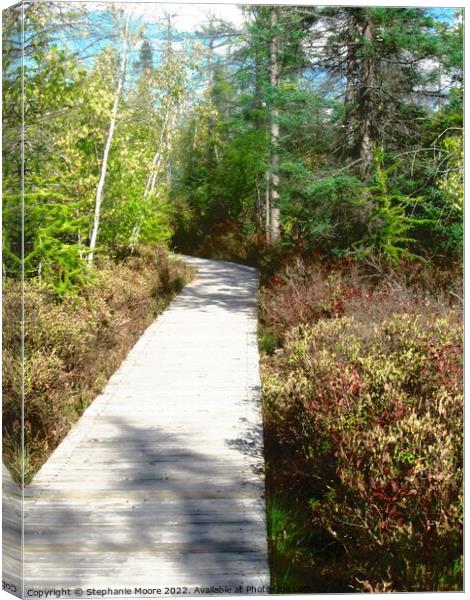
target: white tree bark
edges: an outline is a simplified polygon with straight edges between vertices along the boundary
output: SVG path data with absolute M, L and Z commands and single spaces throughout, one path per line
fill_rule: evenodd
M 144 198 L 146 199 L 154 192 L 158 173 L 166 149 L 169 149 L 169 133 L 174 123 L 174 118 L 173 103 L 170 103 L 167 110 L 160 137 L 159 147 L 154 156 L 152 161 L 151 170 L 147 182 L 144 194 Z
M 162 163 L 165 159 L 166 163 L 163 165 L 166 170 L 167 181 L 169 186 L 171 182 L 171 166 L 169 158 L 171 153 L 173 138 L 172 133 L 179 114 L 180 106 L 178 100 L 170 97 L 166 110 L 164 119 L 160 133 L 159 143 L 151 162 L 143 197 L 143 206 L 147 204 L 154 193 Z M 171 66 L 174 54 L 173 49 L 173 28 L 170 14 L 165 12 L 165 16 L 167 23 L 167 30 L 166 49 L 164 60 Z M 131 253 L 134 252 L 135 247 L 139 241 L 141 232 L 144 222 L 144 214 L 142 211 L 130 236 L 129 246 Z M 194 138 L 193 149 L 196 140 Z
M 126 74 L 129 34 L 130 15 L 130 11 L 126 18 L 125 25 L 122 37 L 122 45 L 118 80 L 113 103 L 112 112 L 103 154 L 99 179 L 96 191 L 93 227 L 91 233 L 89 246 L 90 250 L 87 257 L 87 263 L 89 267 L 92 265 L 98 237 L 101 211 L 101 207 L 103 199 L 107 170 L 109 154 L 113 140 L 122 89 L 124 85 Z
M 170 147 L 170 143 L 169 139 L 171 130 L 173 126 L 175 118 L 175 114 L 173 108 L 173 103 L 169 103 L 160 135 L 159 146 L 153 157 L 144 192 L 144 205 L 155 191 L 157 178 L 165 151 L 169 154 Z M 132 253 L 138 243 L 143 222 L 143 214 L 141 214 L 138 222 L 131 233 L 129 245 Z

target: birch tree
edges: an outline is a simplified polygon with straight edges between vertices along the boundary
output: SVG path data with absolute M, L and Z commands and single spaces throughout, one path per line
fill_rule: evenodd
M 90 251 L 87 257 L 87 264 L 91 267 L 93 260 L 98 237 L 100 223 L 101 209 L 103 200 L 109 156 L 110 151 L 113 140 L 121 97 L 126 75 L 128 51 L 131 14 L 129 10 L 125 18 L 125 22 L 121 37 L 121 44 L 120 63 L 118 73 L 117 82 L 108 130 L 102 158 L 99 179 L 96 191 L 95 202 L 94 217 L 89 246 Z
M 166 186 L 171 187 L 171 157 L 178 116 L 187 96 L 188 60 L 182 52 L 175 50 L 173 43 L 173 28 L 172 17 L 169 13 L 165 13 L 166 29 L 166 37 L 162 53 L 162 64 L 151 72 L 147 69 L 146 80 L 141 83 L 147 87 L 147 91 L 155 97 L 155 106 L 147 117 L 149 123 L 158 123 L 149 129 L 150 134 L 149 145 L 153 150 L 152 158 L 147 169 L 145 184 L 139 216 L 130 236 L 129 243 L 129 248 L 133 253 L 135 246 L 139 243 L 146 213 L 156 194 L 160 183 L 164 186 L 163 175 L 165 175 Z M 154 210 L 159 210 L 155 205 Z

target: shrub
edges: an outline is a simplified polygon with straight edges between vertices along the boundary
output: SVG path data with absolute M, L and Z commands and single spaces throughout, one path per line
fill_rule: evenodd
M 262 373 L 267 431 L 282 450 L 291 479 L 284 478 L 283 486 L 302 502 L 308 514 L 307 529 L 323 529 L 344 552 L 344 563 L 338 568 L 349 573 L 350 585 L 359 590 L 462 590 L 462 335 L 460 313 L 449 308 L 445 314 L 419 312 L 415 307 L 414 313 L 391 314 L 381 319 L 342 316 L 292 328 L 285 334 L 285 345 L 263 361 Z
M 22 312 L 22 287 L 20 281 L 5 278 L 3 282 L 2 297 L 2 409 L 4 461 L 6 460 L 14 472 L 21 473 L 21 467 L 22 457 L 21 453 L 22 441 L 21 421 L 22 415 L 22 330 L 21 326 Z M 20 450 L 19 454 L 12 451 L 9 455 L 5 452 L 6 448 L 16 448 Z
M 29 480 L 66 434 L 72 424 L 101 389 L 145 329 L 189 279 L 189 271 L 180 261 L 171 261 L 163 248 L 138 248 L 136 253 L 119 264 L 100 259 L 92 281 L 77 295 L 66 295 L 59 302 L 54 290 L 38 280 L 25 281 L 25 336 L 24 341 L 25 363 L 24 402 L 25 445 L 29 462 L 25 467 L 25 479 Z M 4 459 L 17 480 L 21 481 L 21 462 L 17 461 L 20 425 L 18 417 L 19 396 L 10 392 L 18 388 L 18 360 L 8 352 L 8 345 L 13 342 L 14 326 L 12 322 L 6 342 L 7 350 L 4 365 L 4 388 L 6 392 L 4 406 Z M 8 279 L 4 287 L 5 301 L 14 314 L 18 314 L 21 295 L 17 293 L 17 283 Z
M 290 328 L 299 324 L 313 323 L 320 319 L 352 314 L 366 320 L 381 318 L 394 313 L 413 312 L 445 312 L 448 305 L 463 297 L 461 267 L 457 265 L 450 266 L 428 263 L 403 261 L 398 269 L 392 268 L 379 257 L 372 255 L 365 261 L 359 261 L 348 257 L 336 260 L 322 260 L 317 256 L 287 260 L 277 272 L 269 277 L 259 293 L 259 315 L 265 331 L 269 331 L 271 335 L 281 337 Z

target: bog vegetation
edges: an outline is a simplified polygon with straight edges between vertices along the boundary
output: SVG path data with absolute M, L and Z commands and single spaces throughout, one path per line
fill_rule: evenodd
M 323 591 L 403 591 L 460 589 L 462 581 L 461 545 L 463 500 L 462 445 L 463 413 L 462 379 L 463 375 L 461 310 L 452 294 L 459 295 L 459 272 L 442 269 L 440 283 L 428 265 L 404 265 L 401 274 L 386 267 L 377 280 L 360 265 L 345 262 L 322 264 L 297 260 L 285 266 L 261 292 L 261 345 L 264 350 L 262 366 L 268 458 L 268 487 L 275 518 L 271 526 L 272 555 L 281 586 L 285 578 L 294 586 L 307 580 L 312 589 Z
M 257 265 L 261 272 L 260 318 L 270 550 L 273 583 L 283 587 L 310 586 L 313 591 L 462 590 L 462 305 L 463 181 L 462 107 L 463 91 L 463 20 L 458 9 L 245 6 L 236 25 L 208 13 L 195 30 L 183 32 L 177 17 L 152 4 L 143 14 L 126 6 L 49 2 L 13 7 L 3 14 L 3 122 L 4 458 L 18 480 L 30 478 L 95 395 L 146 326 L 191 275 L 167 254 L 169 250 Z M 24 375 L 25 415 L 21 414 L 22 278 L 25 302 Z M 27 459 L 22 467 L 22 431 Z

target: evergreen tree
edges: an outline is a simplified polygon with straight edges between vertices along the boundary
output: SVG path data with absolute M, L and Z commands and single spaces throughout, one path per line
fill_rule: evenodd
M 150 43 L 147 39 L 144 39 L 141 45 L 139 52 L 139 60 L 135 63 L 134 68 L 136 72 L 146 72 L 150 71 L 153 67 L 153 52 L 152 47 Z
M 436 57 L 437 39 L 434 20 L 422 9 L 392 8 L 329 8 L 324 10 L 323 17 L 327 32 L 324 44 L 316 58 L 317 64 L 324 66 L 344 81 L 344 116 L 342 125 L 345 136 L 343 147 L 343 155 L 347 160 L 360 162 L 361 174 L 365 177 L 369 173 L 373 160 L 373 148 L 384 145 L 399 148 L 409 144 L 415 130 L 416 118 L 423 110 L 428 92 L 428 85 L 435 74 L 426 71 L 425 62 Z

